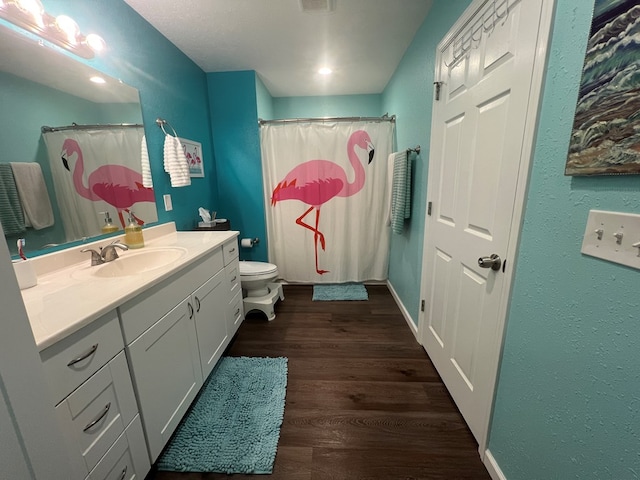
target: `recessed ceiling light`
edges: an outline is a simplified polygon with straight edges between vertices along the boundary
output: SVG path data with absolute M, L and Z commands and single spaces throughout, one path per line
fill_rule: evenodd
M 92 76 L 94 77 L 90 77 L 90 81 L 95 83 L 102 84 L 106 83 L 106 81 L 104 78 L 97 76 Z
M 328 75 L 332 73 L 332 69 L 328 67 L 323 67 L 318 70 L 318 72 L 319 74 L 324 75 Z

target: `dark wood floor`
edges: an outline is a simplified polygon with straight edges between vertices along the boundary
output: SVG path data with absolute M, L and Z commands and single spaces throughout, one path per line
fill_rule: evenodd
M 289 368 L 285 412 L 273 474 L 269 476 L 257 476 L 192 473 L 151 472 L 146 480 L 267 479 L 271 480 L 442 479 L 491 479 L 479 457 L 476 443 L 424 350 L 416 341 L 386 286 L 367 286 L 370 300 L 363 302 L 312 302 L 312 286 L 285 286 L 285 301 L 277 303 L 275 320 L 269 323 L 262 314 L 249 314 L 226 353 L 232 356 L 285 356 L 289 358 Z

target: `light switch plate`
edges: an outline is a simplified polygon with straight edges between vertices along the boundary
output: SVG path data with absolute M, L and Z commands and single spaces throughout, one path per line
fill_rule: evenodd
M 640 215 L 626 213 L 596 210 L 590 210 L 585 231 L 581 252 L 585 254 L 638 269 L 640 269 L 640 248 L 632 245 L 640 243 Z
M 165 211 L 171 211 L 172 209 L 172 202 L 170 194 L 164 194 L 163 196 Z

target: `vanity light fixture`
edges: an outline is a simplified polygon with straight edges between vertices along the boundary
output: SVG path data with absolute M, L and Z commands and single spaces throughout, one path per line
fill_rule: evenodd
M 104 49 L 106 45 L 103 39 L 95 34 L 83 35 L 75 21 L 67 15 L 61 15 L 54 17 L 46 12 L 40 0 L 0 0 L 0 18 L 4 19 L 39 36 L 52 43 L 84 58 L 89 59 L 94 57 L 96 53 Z
M 103 78 L 99 76 L 91 76 L 89 80 L 94 83 L 99 84 L 105 84 L 106 82 L 107 81 Z

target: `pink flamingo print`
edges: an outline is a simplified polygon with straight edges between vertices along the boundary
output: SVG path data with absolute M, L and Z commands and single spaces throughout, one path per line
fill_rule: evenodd
M 88 178 L 88 187 L 84 185 L 84 161 L 82 151 L 76 140 L 67 137 L 63 144 L 61 156 L 64 167 L 70 171 L 68 160 L 75 152 L 77 157 L 73 172 L 73 183 L 78 194 L 84 198 L 94 201 L 102 200 L 116 208 L 121 223 L 124 228 L 125 224 L 122 211 L 130 213 L 129 207 L 138 202 L 156 202 L 153 188 L 144 187 L 142 181 L 142 175 L 136 171 L 121 165 L 105 165 L 101 166 L 91 173 Z M 138 224 L 143 225 L 144 221 L 132 215 Z
M 274 207 L 278 201 L 293 199 L 299 200 L 310 206 L 301 216 L 296 219 L 296 224 L 314 232 L 315 265 L 317 273 L 321 275 L 329 271 L 320 269 L 318 263 L 318 241 L 323 251 L 326 245 L 324 235 L 319 229 L 320 207 L 334 197 L 348 197 L 356 194 L 363 188 L 365 180 L 365 171 L 361 161 L 355 151 L 355 145 L 368 151 L 368 164 L 373 160 L 374 150 L 368 133 L 360 129 L 351 135 L 347 143 L 347 153 L 349 161 L 355 172 L 355 178 L 352 184 L 348 182 L 345 170 L 334 162 L 320 159 L 308 161 L 298 165 L 289 172 L 273 191 L 271 201 Z M 316 212 L 314 227 L 302 221 L 314 208 Z

